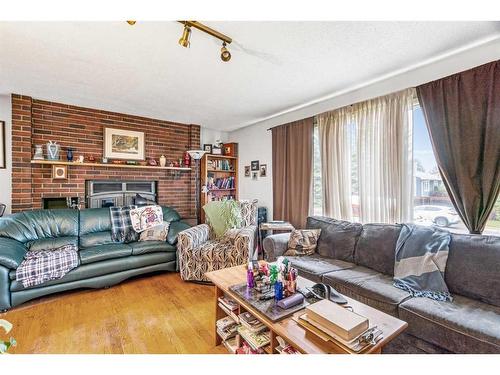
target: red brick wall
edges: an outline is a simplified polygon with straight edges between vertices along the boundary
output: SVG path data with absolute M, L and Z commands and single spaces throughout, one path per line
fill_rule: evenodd
M 51 165 L 35 165 L 30 163 L 33 154 L 35 144 L 43 144 L 45 154 L 45 144 L 50 140 L 55 141 L 61 145 L 60 159 L 66 161 L 66 148 L 73 147 L 75 158 L 82 154 L 86 156 L 93 155 L 98 161 L 103 155 L 103 126 L 145 132 L 146 156 L 158 159 L 163 154 L 170 160 L 176 160 L 183 157 L 184 150 L 200 147 L 200 129 L 199 125 L 182 124 L 136 116 L 74 106 L 35 99 L 25 96 L 12 94 L 12 137 L 13 143 L 12 212 L 42 208 L 42 197 L 55 197 L 78 196 L 85 201 L 85 180 L 102 179 L 125 180 L 151 180 L 158 181 L 159 204 L 173 206 L 184 217 L 195 217 L 194 197 L 195 185 L 194 186 L 195 172 L 182 172 L 179 179 L 175 179 L 170 171 L 128 168 L 93 167 L 78 165 L 68 166 L 68 179 L 62 182 L 51 179 Z

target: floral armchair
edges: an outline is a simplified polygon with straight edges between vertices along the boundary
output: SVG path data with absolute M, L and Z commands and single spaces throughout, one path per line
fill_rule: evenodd
M 177 246 L 178 248 L 180 273 L 183 280 L 188 281 L 200 281 L 205 282 L 209 280 L 204 276 L 206 272 L 222 269 L 239 265 L 246 264 L 253 255 L 257 233 L 257 200 L 252 201 L 239 201 L 242 218 L 242 227 L 237 229 L 230 229 L 220 238 L 216 239 L 212 229 L 209 224 L 201 224 L 183 231 L 179 233 Z

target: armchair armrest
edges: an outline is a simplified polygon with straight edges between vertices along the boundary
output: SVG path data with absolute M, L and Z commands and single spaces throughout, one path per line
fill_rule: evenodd
M 21 263 L 24 259 L 27 249 L 24 244 L 20 242 L 10 238 L 4 237 L 0 237 L 0 265 L 1 265 L 9 269 L 16 269 Z
M 235 247 L 241 251 L 245 258 L 249 260 L 253 259 L 255 250 L 255 244 L 257 233 L 257 225 L 249 225 L 239 230 L 238 234 L 236 236 L 234 242 Z
M 270 262 L 275 261 L 277 257 L 281 256 L 285 253 L 288 248 L 288 242 L 290 237 L 290 233 L 282 233 L 278 234 L 267 236 L 263 241 L 263 249 L 265 253 L 265 259 Z
M 210 229 L 209 225 L 205 224 L 201 224 L 179 232 L 178 236 L 178 241 L 177 245 L 179 250 L 184 251 L 188 249 L 193 249 L 198 247 L 202 244 L 210 239 Z

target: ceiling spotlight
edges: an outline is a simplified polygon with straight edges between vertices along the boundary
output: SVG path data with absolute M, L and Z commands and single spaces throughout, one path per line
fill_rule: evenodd
M 132 20 L 127 20 L 126 22 L 130 25 L 132 26 L 135 25 L 136 21 Z
M 222 61 L 227 62 L 231 59 L 231 54 L 227 48 L 226 47 L 226 42 L 223 42 L 221 50 L 221 57 Z
M 191 27 L 186 24 L 183 31 L 182 37 L 180 38 L 178 43 L 182 46 L 188 48 L 189 48 L 190 44 Z

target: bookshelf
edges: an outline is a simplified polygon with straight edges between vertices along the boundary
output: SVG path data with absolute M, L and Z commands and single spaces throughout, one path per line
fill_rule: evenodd
M 200 168 L 201 176 L 200 180 L 201 186 L 207 186 L 210 190 L 205 193 L 200 193 L 200 213 L 201 221 L 205 222 L 204 212 L 202 208 L 206 203 L 213 201 L 231 199 L 238 200 L 238 158 L 235 156 L 205 154 L 201 160 Z

